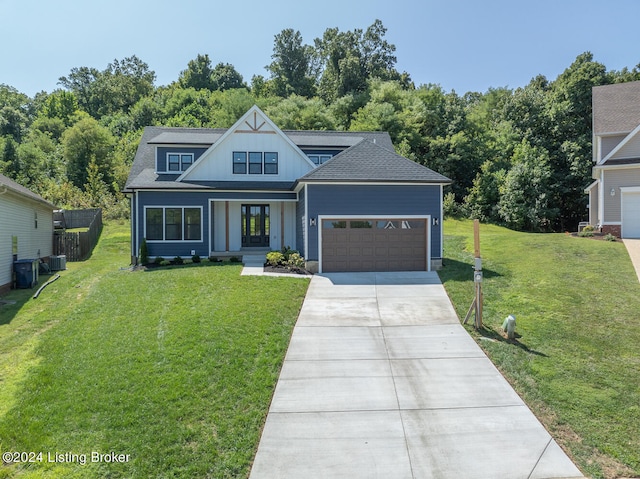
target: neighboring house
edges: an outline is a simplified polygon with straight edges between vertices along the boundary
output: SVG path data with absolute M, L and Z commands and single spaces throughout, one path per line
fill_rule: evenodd
M 640 81 L 593 87 L 593 155 L 594 165 L 591 176 L 596 180 L 584 191 L 589 195 L 589 223 L 605 232 L 624 238 L 640 238 Z
M 52 255 L 53 233 L 53 212 L 55 207 L 38 195 L 3 175 L 0 176 L 0 291 L 6 291 L 11 287 L 13 278 L 13 265 L 14 259 L 26 259 L 47 258 Z
M 282 131 L 255 105 L 229 129 L 207 129 L 146 127 L 124 190 L 131 199 L 132 255 L 137 257 L 142 240 L 146 239 L 149 257 L 214 256 L 235 252 L 239 255 L 291 247 L 306 259 L 308 268 L 315 271 L 369 271 L 428 270 L 442 263 L 442 188 L 451 180 L 396 153 L 387 132 Z

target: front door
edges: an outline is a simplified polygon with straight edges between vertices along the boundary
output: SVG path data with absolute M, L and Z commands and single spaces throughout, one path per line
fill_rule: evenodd
M 262 247 L 269 246 L 269 238 L 270 232 L 269 205 L 249 205 L 243 204 L 241 208 L 242 213 L 242 247 Z

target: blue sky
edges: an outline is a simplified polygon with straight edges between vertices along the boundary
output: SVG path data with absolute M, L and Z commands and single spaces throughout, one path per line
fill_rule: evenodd
M 135 55 L 147 63 L 157 76 L 156 85 L 170 84 L 197 54 L 208 53 L 214 65 L 219 62 L 232 63 L 248 83 L 254 74 L 268 75 L 263 66 L 270 63 L 274 36 L 286 27 L 301 31 L 304 42 L 310 44 L 328 28 L 337 27 L 343 31 L 367 27 L 380 18 L 387 29 L 386 40 L 396 45 L 397 70 L 409 72 L 416 85 L 437 82 L 447 91 L 454 90 L 460 94 L 470 91 L 484 92 L 491 87 L 521 88 L 539 73 L 553 81 L 581 53 L 589 51 L 610 70 L 631 69 L 640 63 L 640 42 L 637 35 L 640 0 L 541 0 L 526 2 L 519 0 L 324 0 L 317 2 L 282 0 L 117 0 L 103 1 L 57 0 L 0 0 L 0 83 L 8 84 L 31 96 L 42 90 L 50 92 L 58 87 L 57 80 L 75 67 L 88 66 L 102 70 L 113 60 Z

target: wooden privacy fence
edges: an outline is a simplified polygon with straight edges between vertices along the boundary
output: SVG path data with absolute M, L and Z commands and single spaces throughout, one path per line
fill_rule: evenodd
M 71 211 L 65 211 L 64 215 L 67 228 L 71 227 L 75 228 L 88 227 L 88 231 L 83 232 L 54 231 L 53 246 L 54 255 L 66 255 L 66 261 L 83 261 L 89 257 L 99 238 L 103 226 L 102 219 L 102 209 L 98 209 Z

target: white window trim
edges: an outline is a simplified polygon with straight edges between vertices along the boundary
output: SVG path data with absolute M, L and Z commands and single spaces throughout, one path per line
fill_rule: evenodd
M 204 226 L 203 207 L 196 205 L 187 205 L 183 206 L 179 205 L 144 205 L 144 219 L 143 217 L 144 232 L 143 238 L 149 243 L 204 243 L 204 237 L 203 230 Z M 166 217 L 165 213 L 166 209 L 182 209 L 182 228 L 181 233 L 184 238 L 185 213 L 185 209 L 200 209 L 200 240 L 188 240 L 184 239 L 178 240 L 164 240 L 166 232 L 166 225 L 165 221 Z M 163 240 L 151 240 L 147 239 L 146 221 L 148 209 L 162 209 L 162 232 Z
M 191 161 L 190 165 L 188 169 L 193 165 L 195 161 L 195 157 L 194 153 L 174 152 L 167 152 L 165 159 L 165 174 L 181 174 L 185 172 L 182 168 L 182 158 L 186 156 L 191 156 Z M 179 165 L 179 170 L 175 171 L 171 171 L 169 168 L 169 156 L 176 155 L 180 156 Z
M 322 273 L 323 262 L 322 253 L 322 229 L 323 220 L 351 220 L 370 219 L 374 220 L 385 219 L 421 219 L 425 220 L 425 226 L 427 230 L 426 259 L 427 267 L 426 271 L 431 271 L 431 221 L 432 215 L 372 215 L 362 214 L 340 215 L 328 215 L 318 215 L 317 219 L 318 237 L 318 263 L 319 273 Z
M 232 174 L 234 175 L 261 176 L 280 176 L 280 155 L 278 151 L 254 151 L 234 150 L 232 153 Z M 234 154 L 237 153 L 243 153 L 246 155 L 245 160 L 245 173 L 236 173 L 233 169 L 236 164 Z M 265 161 L 265 154 L 275 154 L 277 162 L 275 163 L 277 172 L 275 173 L 265 173 L 265 168 L 267 164 Z M 250 157 L 252 153 L 261 153 L 261 173 L 250 173 L 252 163 Z M 253 164 L 257 164 L 255 161 Z M 270 165 L 274 165 L 271 162 Z

